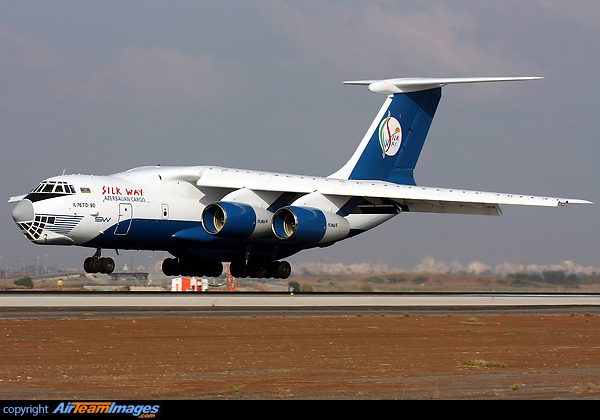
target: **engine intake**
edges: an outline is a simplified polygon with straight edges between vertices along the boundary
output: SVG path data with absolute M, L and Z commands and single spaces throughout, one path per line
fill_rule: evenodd
M 267 210 L 242 203 L 220 201 L 206 206 L 202 214 L 202 221 L 204 229 L 210 234 L 216 236 L 241 239 L 261 237 L 271 234 L 271 225 L 273 213 Z
M 336 214 L 329 212 L 325 212 L 317 208 L 294 206 L 289 206 L 278 209 L 274 214 L 272 227 L 273 232 L 279 239 L 302 243 L 311 243 L 320 244 L 332 242 L 342 239 L 348 236 L 350 230 L 348 221 L 344 218 Z

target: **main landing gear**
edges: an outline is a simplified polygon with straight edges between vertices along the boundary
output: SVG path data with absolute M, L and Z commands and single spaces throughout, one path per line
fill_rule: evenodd
M 239 278 L 251 277 L 252 278 L 270 278 L 285 279 L 289 277 L 291 273 L 291 265 L 285 261 L 264 262 L 260 261 L 247 263 L 244 261 L 235 261 L 230 264 L 230 272 L 232 276 Z M 170 258 L 166 258 L 163 262 L 162 267 L 163 273 L 167 276 L 180 276 L 178 275 L 199 277 L 203 276 L 210 277 L 218 277 L 222 274 L 223 268 L 222 263 L 218 261 L 195 261 L 186 259 Z
M 84 262 L 84 270 L 88 273 L 96 273 L 109 274 L 113 272 L 115 268 L 115 264 L 113 259 L 105 257 L 100 257 L 101 253 L 101 249 L 99 247 L 94 255 L 94 256 L 86 258 Z
M 167 276 L 177 276 L 181 275 L 186 276 L 203 277 L 201 276 L 212 277 L 219 277 L 223 271 L 223 264 L 219 261 L 200 261 L 188 259 L 167 258 L 163 261 L 162 268 L 163 273 Z
M 291 273 L 291 265 L 286 261 L 275 261 L 271 262 L 261 261 L 248 262 L 248 264 L 243 261 L 233 261 L 230 265 L 230 272 L 234 277 L 241 278 L 249 277 L 254 278 L 264 278 L 287 279 Z

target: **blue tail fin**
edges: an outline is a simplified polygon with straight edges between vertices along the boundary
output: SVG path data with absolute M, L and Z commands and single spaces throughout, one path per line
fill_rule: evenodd
M 433 118 L 441 97 L 441 88 L 447 85 L 456 84 L 514 81 L 520 81 L 540 79 L 539 77 L 475 77 L 471 78 L 407 78 L 376 80 L 352 81 L 343 83 L 355 85 L 367 85 L 370 92 L 384 93 L 389 95 L 351 159 L 338 171 L 329 177 L 347 179 L 383 180 L 400 184 L 415 185 L 413 173 Z
M 348 179 L 384 180 L 400 184 L 415 185 L 413 173 L 441 97 L 441 87 L 414 92 L 393 94 L 388 97 L 351 160 L 342 169 L 331 176 Z

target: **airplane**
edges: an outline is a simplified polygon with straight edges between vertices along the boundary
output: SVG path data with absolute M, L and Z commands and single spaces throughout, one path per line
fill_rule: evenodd
M 87 273 L 111 273 L 115 267 L 114 259 L 100 256 L 103 249 L 155 250 L 168 251 L 173 256 L 163 260 L 162 269 L 166 276 L 194 276 L 219 277 L 223 271 L 223 262 L 229 262 L 231 276 L 286 279 L 291 273 L 291 265 L 285 259 L 305 249 L 329 246 L 367 231 L 402 213 L 415 212 L 475 215 L 500 215 L 500 204 L 553 207 L 592 202 L 584 200 L 418 186 L 413 173 L 441 97 L 442 86 L 458 84 L 537 80 L 541 77 L 474 77 L 470 78 L 404 78 L 349 81 L 344 84 L 367 86 L 368 91 L 387 95 L 384 103 L 351 157 L 339 170 L 327 177 L 307 176 L 211 166 L 144 166 L 107 176 L 85 175 L 61 175 L 45 179 L 27 194 L 10 198 L 9 203 L 17 203 L 12 212 L 15 223 L 31 242 L 42 245 L 71 245 L 95 248 L 96 252 L 84 260 L 83 267 Z

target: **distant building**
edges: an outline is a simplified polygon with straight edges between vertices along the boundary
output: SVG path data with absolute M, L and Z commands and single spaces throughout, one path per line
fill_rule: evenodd
M 110 280 L 119 281 L 130 281 L 143 282 L 147 282 L 149 273 L 145 272 L 124 271 L 120 272 L 114 272 L 108 275 Z

